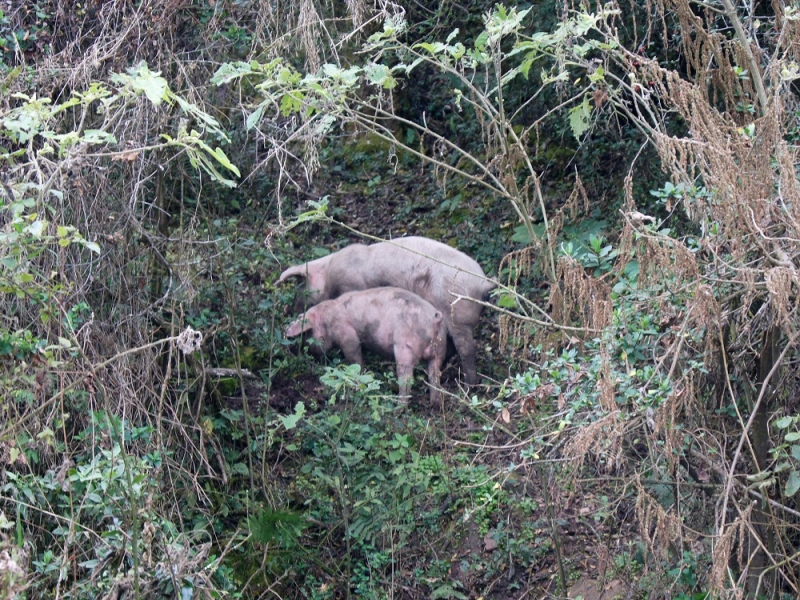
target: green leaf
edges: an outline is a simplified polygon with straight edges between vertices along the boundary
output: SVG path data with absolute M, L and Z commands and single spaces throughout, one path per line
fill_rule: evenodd
M 795 442 L 799 440 L 800 440 L 800 432 L 791 432 L 786 434 L 785 439 L 788 442 Z
M 800 446 L 796 445 L 792 445 L 791 450 L 791 454 L 792 456 L 795 460 L 800 461 Z
M 498 306 L 502 308 L 511 309 L 515 308 L 517 304 L 516 299 L 513 295 L 509 294 L 505 294 L 500 296 L 498 300 Z
M 210 80 L 212 84 L 219 86 L 230 82 L 238 78 L 254 73 L 254 64 L 245 62 L 235 62 L 233 63 L 226 63 L 220 66 Z
M 117 139 L 111 133 L 101 130 L 89 129 L 84 132 L 82 139 L 88 143 L 106 143 L 117 144 Z
M 266 102 L 259 105 L 246 119 L 246 126 L 247 130 L 253 129 L 260 121 L 266 107 Z
M 367 78 L 370 83 L 381 86 L 385 89 L 392 89 L 397 86 L 397 81 L 391 74 L 389 67 L 381 64 L 371 64 L 366 67 L 364 71 Z
M 791 416 L 787 416 L 777 420 L 774 425 L 780 429 L 786 429 L 794 422 L 794 418 Z M 651 191 L 651 195 L 655 192 Z
M 439 42 L 431 43 L 423 42 L 412 46 L 415 48 L 420 48 L 434 55 L 438 54 L 444 51 L 446 47 L 443 43 Z
M 221 138 L 228 141 L 228 137 L 221 127 L 218 121 L 213 117 L 195 105 L 174 94 L 170 94 L 170 98 L 174 99 L 181 108 L 186 114 L 191 116 L 203 123 L 212 131 Z
M 80 567 L 88 569 L 93 569 L 103 563 L 104 561 L 97 559 L 93 559 L 77 563 Z
M 590 73 L 589 78 L 592 83 L 596 83 L 604 80 L 605 76 L 605 71 L 602 66 L 598 66 L 596 70 L 591 74 Z
M 214 152 L 213 155 L 220 164 L 232 172 L 238 177 L 240 173 L 237 167 L 231 163 L 224 151 L 219 147 L 217 147 Z
M 237 473 L 245 476 L 249 475 L 249 469 L 245 463 L 239 462 L 232 465 L 232 470 Z
M 36 220 L 27 227 L 26 231 L 35 237 L 41 237 L 44 231 L 46 224 L 46 222 L 42 220 Z
M 57 236 L 58 238 L 62 238 L 66 236 L 70 233 L 71 229 L 70 227 L 64 226 L 57 226 Z
M 468 598 L 464 594 L 454 589 L 454 587 L 448 583 L 440 586 L 432 591 L 430 596 L 431 600 L 446 599 L 454 598 L 458 600 L 465 600 Z
M 88 241 L 83 241 L 81 244 L 92 252 L 99 255 L 100 253 L 100 247 L 97 243 Z
M 298 402 L 295 408 L 295 413 L 292 415 L 282 416 L 284 415 L 278 415 L 279 418 L 284 426 L 288 430 L 293 429 L 302 418 L 306 412 L 305 407 L 303 402 Z
M 4 267 L 9 270 L 14 270 L 18 265 L 17 259 L 12 256 L 6 256 L 0 259 L 0 265 Z
M 526 225 L 520 225 L 514 228 L 514 233 L 511 238 L 512 241 L 526 245 L 532 241 Z
M 796 470 L 792 470 L 790 473 L 784 488 L 784 495 L 788 497 L 794 496 L 800 488 L 800 473 Z
M 590 127 L 591 113 L 591 109 L 588 96 L 584 96 L 583 103 L 569 110 L 569 121 L 573 134 L 578 141 L 582 136 Z
M 163 100 L 169 100 L 169 90 L 167 81 L 160 76 L 160 72 L 153 72 L 149 70 L 146 62 L 143 61 L 135 67 L 128 69 L 128 75 L 120 74 L 116 74 L 111 77 L 112 81 L 120 84 L 131 89 L 137 94 L 144 93 L 154 106 L 158 106 Z
M 280 111 L 283 116 L 289 116 L 293 113 L 299 111 L 302 105 L 302 100 L 303 96 L 298 92 L 289 92 L 282 96 L 280 104 Z

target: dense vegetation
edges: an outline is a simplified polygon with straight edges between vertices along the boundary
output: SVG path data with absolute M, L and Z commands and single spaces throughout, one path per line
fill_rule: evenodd
M 42 2 L 0 4 L 0 592 L 4 598 L 546 598 L 796 598 L 800 593 L 800 431 L 799 390 L 800 130 L 800 9 L 792 3 L 668 0 L 601 3 L 553 0 L 504 7 L 488 2 L 142 1 Z M 420 371 L 409 407 L 397 399 L 392 363 L 373 357 L 364 371 L 334 352 L 319 358 L 283 336 L 303 291 L 274 283 L 282 269 L 344 247 L 410 233 L 451 244 L 476 259 L 497 284 L 478 331 L 480 386 L 463 386 L 457 357 L 444 370 L 442 406 L 432 406 Z

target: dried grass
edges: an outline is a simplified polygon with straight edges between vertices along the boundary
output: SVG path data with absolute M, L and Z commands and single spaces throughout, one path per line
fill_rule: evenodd
M 671 553 L 676 547 L 680 547 L 682 526 L 681 517 L 666 512 L 658 501 L 651 497 L 637 479 L 636 483 L 637 489 L 636 512 L 640 535 L 651 552 L 661 555 L 665 559 L 669 559 Z

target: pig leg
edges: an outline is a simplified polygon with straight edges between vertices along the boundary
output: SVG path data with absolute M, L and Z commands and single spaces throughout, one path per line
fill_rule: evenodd
M 473 385 L 477 383 L 476 353 L 476 345 L 471 327 L 467 325 L 451 324 L 450 333 L 461 360 L 465 383 L 469 385 Z
M 402 346 L 395 346 L 394 351 L 395 358 L 397 365 L 397 376 L 399 387 L 399 395 L 402 401 L 407 401 L 410 397 L 410 390 L 413 379 L 413 368 L 417 361 L 413 350 L 404 345 Z
M 441 367 L 442 362 L 441 357 L 435 356 L 428 361 L 428 381 L 430 389 L 430 399 L 432 404 L 434 404 L 441 401 L 441 393 L 439 389 L 440 385 Z
M 355 330 L 346 330 L 348 331 L 341 332 L 337 341 L 337 345 L 341 348 L 346 360 L 351 364 L 359 364 L 363 369 L 364 363 L 361 350 L 361 343 Z

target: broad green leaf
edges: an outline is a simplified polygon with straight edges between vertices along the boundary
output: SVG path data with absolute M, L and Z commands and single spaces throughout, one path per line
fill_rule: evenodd
M 800 446 L 796 445 L 792 445 L 791 450 L 791 454 L 792 456 L 795 460 L 800 461 Z
M 97 243 L 89 241 L 83 241 L 81 244 L 92 252 L 99 255 L 100 253 L 100 247 Z
M 800 440 L 800 432 L 791 432 L 786 434 L 785 439 L 788 442 L 794 442 Z
M 794 422 L 794 418 L 791 416 L 787 416 L 779 419 L 775 422 L 775 426 L 781 429 L 786 429 Z M 651 190 L 651 194 L 653 193 Z
M 220 164 L 232 172 L 238 177 L 240 173 L 238 169 L 228 158 L 224 151 L 219 146 L 214 150 L 213 155 Z
M 116 144 L 117 140 L 113 134 L 102 130 L 87 129 L 82 137 L 83 141 L 90 143 L 107 143 Z
M 246 126 L 247 130 L 251 130 L 259 123 L 261 119 L 267 104 L 266 102 L 263 102 L 247 117 L 246 122 Z
M 160 76 L 160 72 L 153 72 L 149 70 L 146 62 L 143 61 L 136 66 L 127 70 L 129 74 L 116 74 L 111 77 L 112 81 L 128 87 L 138 94 L 144 93 L 154 106 L 158 106 L 162 101 L 169 100 L 169 90 L 167 81 Z
M 295 408 L 294 414 L 285 416 L 279 414 L 278 416 L 284 426 L 288 430 L 293 429 L 302 418 L 305 414 L 305 407 L 303 402 L 298 402 Z
M 459 42 L 452 46 L 448 46 L 448 51 L 452 57 L 456 60 L 460 60 L 464 56 L 466 52 L 466 47 L 460 42 Z
M 498 302 L 498 306 L 502 308 L 511 309 L 515 308 L 517 304 L 514 296 L 509 294 L 504 294 L 499 297 Z
M 226 63 L 220 66 L 211 78 L 211 83 L 217 86 L 228 83 L 236 79 L 253 73 L 254 72 L 252 63 L 242 62 L 236 62 L 232 63 Z
M 391 74 L 389 67 L 381 64 L 371 64 L 366 67 L 364 71 L 369 82 L 375 85 L 379 85 L 385 89 L 392 89 L 397 86 L 397 82 Z
M 413 48 L 420 48 L 427 51 L 434 56 L 443 52 L 446 47 L 444 43 L 438 42 L 431 43 L 425 42 L 414 44 Z
M 249 475 L 249 469 L 245 463 L 239 462 L 232 465 L 232 470 L 237 473 L 245 476 Z
M 276 78 L 275 76 L 275 81 L 280 84 L 287 85 L 285 84 L 293 85 L 299 82 L 302 78 L 301 74 L 288 68 L 284 67 L 278 71 Z
M 10 270 L 14 270 L 18 265 L 17 259 L 12 256 L 7 256 L 0 258 L 0 265 Z
M 602 66 L 598 66 L 596 70 L 591 74 L 589 76 L 590 81 L 593 83 L 597 83 L 604 80 L 605 76 L 605 71 Z
M 800 488 L 800 473 L 796 470 L 792 470 L 789 475 L 786 484 L 784 488 L 784 495 L 788 497 L 794 496 Z
M 28 226 L 25 230 L 29 233 L 35 237 L 40 237 L 43 233 L 47 223 L 43 220 L 36 220 Z
M 205 124 L 208 128 L 227 141 L 228 137 L 222 129 L 218 121 L 213 117 L 192 103 L 188 102 L 179 96 L 175 95 L 171 95 L 170 97 L 175 100 L 184 112 Z
M 569 111 L 569 121 L 574 137 L 579 140 L 582 136 L 590 127 L 591 109 L 588 96 L 585 96 L 583 102 Z
M 62 238 L 66 236 L 70 233 L 71 229 L 70 227 L 64 226 L 57 226 L 57 237 Z
M 336 121 L 337 120 L 335 116 L 330 114 L 322 115 L 322 116 L 315 120 L 314 125 L 314 131 L 318 134 L 324 134 L 328 132 Z
M 302 94 L 298 97 L 294 96 L 299 92 L 290 92 L 283 95 L 281 99 L 280 106 L 281 114 L 284 116 L 289 116 L 293 113 L 298 111 L 302 105 L 302 100 L 301 102 Z
M 466 600 L 467 596 L 456 590 L 450 583 L 446 583 L 434 589 L 431 593 L 431 600 L 449 599 Z

